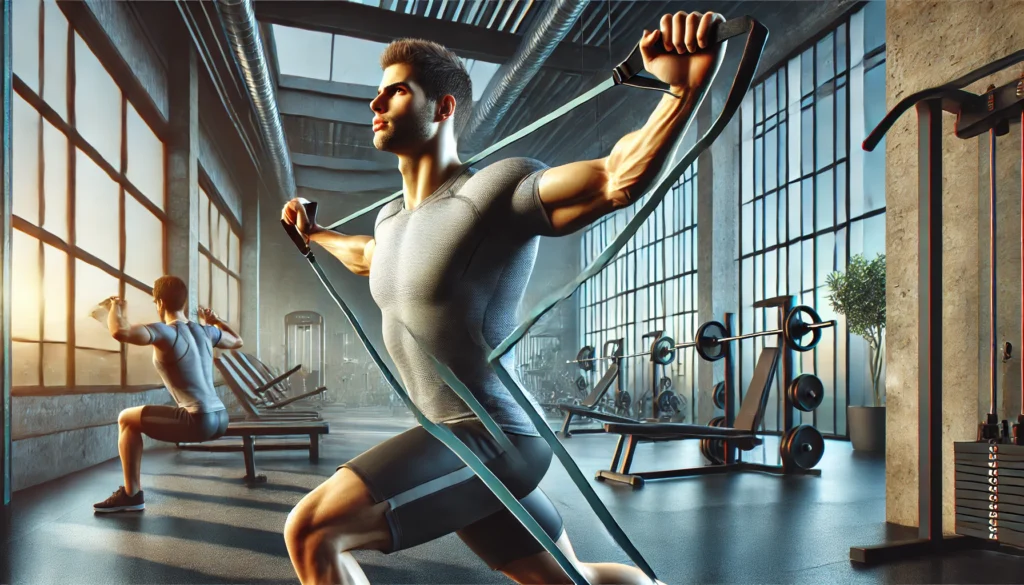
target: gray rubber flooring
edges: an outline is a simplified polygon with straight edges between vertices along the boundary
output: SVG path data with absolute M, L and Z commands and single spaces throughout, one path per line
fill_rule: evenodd
M 268 483 L 249 489 L 240 480 L 244 470 L 240 453 L 208 453 L 161 450 L 147 453 L 142 466 L 147 508 L 144 513 L 95 516 L 90 505 L 108 496 L 122 481 L 117 460 L 15 494 L 0 553 L 0 582 L 21 584 L 296 583 L 280 532 L 291 506 L 347 459 L 416 423 L 410 416 L 393 417 L 380 408 L 343 411 L 329 407 L 323 412 L 332 425 L 318 465 L 311 465 L 303 452 L 257 452 L 257 469 L 268 476 Z M 827 441 L 821 477 L 777 477 L 753 472 L 651 482 L 641 489 L 592 481 L 594 488 L 643 555 L 666 583 L 801 583 L 814 584 L 903 583 L 1024 583 L 1024 558 L 990 552 L 966 552 L 863 569 L 849 562 L 849 546 L 878 543 L 915 534 L 884 525 L 884 460 L 854 453 L 848 443 Z M 385 584 L 465 584 L 510 583 L 503 575 L 492 572 L 453 535 L 398 554 L 356 553 L 371 582 Z M 556 460 L 542 485 L 561 512 L 577 553 L 583 561 L 627 561 Z M 634 470 L 702 465 L 696 441 L 640 445 L 634 463 Z M 563 442 L 588 478 L 609 463 L 615 437 L 582 434 Z M 770 438 L 766 446 L 750 453 L 745 459 L 777 464 L 777 444 Z

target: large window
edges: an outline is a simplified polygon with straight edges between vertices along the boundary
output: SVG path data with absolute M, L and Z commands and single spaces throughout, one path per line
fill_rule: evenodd
M 209 190 L 201 185 L 200 189 L 199 288 L 198 301 L 200 306 L 212 308 L 219 316 L 237 329 L 238 325 L 240 301 L 240 241 L 237 229 L 229 220 L 229 215 L 223 209 L 209 194 Z
M 600 355 L 606 342 L 623 338 L 625 355 L 647 351 L 654 338 L 640 339 L 644 335 L 659 330 L 678 341 L 693 339 L 697 326 L 697 269 L 696 166 L 692 165 L 666 195 L 664 200 L 607 268 L 583 284 L 578 294 L 579 301 L 580 345 L 592 345 Z M 582 237 L 581 260 L 584 266 L 589 265 L 614 239 L 624 228 L 637 209 L 648 201 L 648 195 L 631 207 L 605 217 L 586 229 Z M 693 408 L 696 403 L 696 353 L 682 351 L 663 374 L 672 380 L 672 389 L 687 402 L 683 414 L 688 422 L 693 420 Z M 650 392 L 652 383 L 649 360 L 624 360 L 623 387 L 636 399 Z M 607 367 L 608 361 L 598 362 L 598 374 Z
M 870 392 L 866 341 L 848 334 L 844 320 L 828 306 L 826 278 L 832 271 L 845 269 L 851 255 L 864 253 L 869 259 L 885 251 L 885 144 L 866 154 L 860 146 L 864 136 L 885 114 L 885 4 L 871 2 L 764 79 L 747 95 L 742 108 L 742 126 L 739 263 L 740 267 L 740 311 L 738 325 L 741 332 L 779 327 L 776 310 L 753 309 L 754 302 L 779 295 L 794 294 L 798 303 L 813 306 L 824 320 L 837 319 L 839 327 L 825 331 L 815 351 L 798 354 L 797 371 L 816 373 L 824 383 L 827 397 L 814 413 L 797 413 L 804 424 L 813 424 L 825 435 L 846 436 L 846 404 L 861 404 L 864 391 Z M 766 338 L 741 341 L 738 367 L 741 390 L 745 391 Z M 765 430 L 777 431 L 782 427 L 780 381 L 766 415 Z
M 13 61 L 15 94 L 13 108 L 14 171 L 13 266 L 13 384 L 27 392 L 39 387 L 144 386 L 159 385 L 148 348 L 124 345 L 112 339 L 106 327 L 89 317 L 90 310 L 100 301 L 115 294 L 126 299 L 131 322 L 156 321 L 151 295 L 152 283 L 165 272 L 165 193 L 163 144 L 122 93 L 119 86 L 53 1 L 17 0 L 13 13 Z

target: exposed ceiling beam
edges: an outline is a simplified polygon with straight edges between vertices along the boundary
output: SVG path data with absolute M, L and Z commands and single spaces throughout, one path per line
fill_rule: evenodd
M 282 115 L 289 115 L 326 120 L 364 126 L 370 131 L 373 113 L 370 109 L 368 100 L 353 99 L 303 91 L 286 89 L 282 87 L 278 92 L 277 98 L 279 110 Z
M 295 166 L 312 167 L 343 171 L 377 171 L 381 172 L 394 171 L 398 166 L 394 163 L 382 163 L 373 161 L 342 158 L 296 153 L 291 153 L 291 160 Z
M 365 100 L 369 101 L 376 97 L 377 89 L 372 86 L 342 82 L 322 80 L 298 76 L 281 74 L 279 87 L 283 88 L 297 90 L 353 99 Z
M 390 190 L 394 191 L 402 188 L 402 178 L 397 169 L 389 171 L 341 171 L 315 167 L 294 166 L 294 172 L 297 186 L 315 189 L 351 192 Z
M 341 35 L 383 43 L 406 37 L 420 38 L 440 43 L 464 58 L 499 63 L 507 62 L 515 53 L 522 40 L 521 36 L 477 26 L 402 13 L 351 2 L 330 2 L 303 0 L 261 0 L 254 3 L 257 20 L 264 22 Z M 607 48 L 584 46 L 563 41 L 554 50 L 545 63 L 544 67 L 575 72 L 593 72 L 606 67 L 607 60 Z

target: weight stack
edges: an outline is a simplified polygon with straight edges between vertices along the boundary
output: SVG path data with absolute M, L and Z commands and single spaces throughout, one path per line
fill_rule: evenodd
M 954 443 L 955 485 L 955 534 L 996 541 L 1024 549 L 1024 446 L 1004 443 L 976 442 Z

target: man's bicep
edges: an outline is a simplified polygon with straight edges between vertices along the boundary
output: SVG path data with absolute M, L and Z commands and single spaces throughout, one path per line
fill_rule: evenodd
M 207 334 L 211 341 L 212 345 L 216 347 L 223 337 L 223 331 L 215 326 L 207 325 L 203 325 L 204 328 Z
M 542 169 L 529 173 L 516 187 L 511 198 L 511 223 L 517 231 L 521 232 L 525 235 L 555 236 L 557 233 L 551 219 L 551 209 L 545 205 L 540 196 L 539 186 L 542 178 L 549 169 Z

